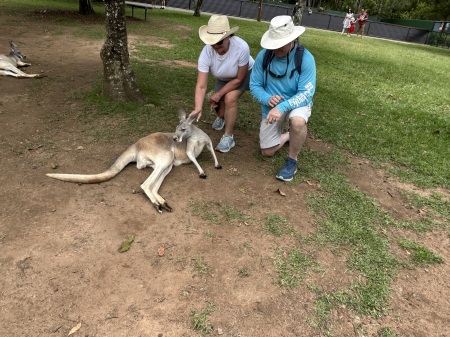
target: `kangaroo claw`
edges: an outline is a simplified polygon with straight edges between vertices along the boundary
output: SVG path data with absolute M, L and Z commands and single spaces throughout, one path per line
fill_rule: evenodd
M 214 168 L 218 169 L 222 169 L 222 167 L 223 166 L 219 165 Z
M 170 212 L 172 212 L 172 208 L 166 203 L 163 204 L 159 206 L 161 207 L 167 211 Z
M 202 179 L 206 179 L 207 177 L 207 175 L 203 173 L 204 174 L 200 174 L 199 177 Z

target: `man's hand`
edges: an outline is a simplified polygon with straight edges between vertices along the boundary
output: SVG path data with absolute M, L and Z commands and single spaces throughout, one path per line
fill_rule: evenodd
M 282 117 L 282 112 L 276 107 L 272 109 L 271 109 L 268 114 L 265 121 L 266 124 L 270 124 L 275 123 Z
M 284 100 L 284 96 L 274 95 L 269 99 L 268 104 L 269 106 L 273 108 L 274 107 L 282 101 Z

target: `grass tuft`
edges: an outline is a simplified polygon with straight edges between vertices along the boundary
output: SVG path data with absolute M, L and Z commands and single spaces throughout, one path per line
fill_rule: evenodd
M 418 266 L 425 266 L 433 264 L 440 264 L 444 262 L 443 258 L 437 255 L 431 251 L 427 248 L 422 246 L 414 241 L 406 238 L 399 240 L 399 246 L 407 251 L 410 255 L 411 262 Z
M 303 281 L 307 269 L 313 265 L 313 261 L 297 249 L 287 248 L 280 248 L 276 250 L 274 260 L 275 270 L 278 276 L 278 282 L 280 286 L 287 287 L 298 287 Z
M 266 217 L 266 221 L 263 226 L 264 230 L 268 233 L 278 237 L 285 235 L 295 236 L 296 232 L 292 225 L 284 218 L 278 215 L 274 214 L 268 214 Z
M 192 310 L 191 312 L 193 329 L 197 331 L 200 331 L 202 337 L 203 335 L 209 334 L 213 331 L 213 327 L 209 321 L 209 317 L 215 310 L 215 305 L 211 303 L 208 303 L 208 306 L 198 311 L 196 310 Z

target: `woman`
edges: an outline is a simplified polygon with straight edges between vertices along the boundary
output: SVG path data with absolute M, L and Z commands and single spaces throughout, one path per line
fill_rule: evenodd
M 205 44 L 198 61 L 198 75 L 195 92 L 195 106 L 191 114 L 200 112 L 198 119 L 200 119 L 207 88 L 209 71 L 216 79 L 214 91 L 208 99 L 211 109 L 215 109 L 217 116 L 212 125 L 213 129 L 218 130 L 225 128 L 225 132 L 215 149 L 220 152 L 227 153 L 235 144 L 233 133 L 238 114 L 237 101 L 245 91 L 249 89 L 249 84 L 250 74 L 254 61 L 250 55 L 249 46 L 244 40 L 234 35 L 238 30 L 238 26 L 230 29 L 228 18 L 222 15 L 212 15 L 207 25 L 200 27 L 199 32 L 199 37 Z
M 351 9 L 348 9 L 348 12 L 347 12 L 343 22 L 343 29 L 341 33 L 342 36 L 347 29 L 347 36 L 351 36 L 349 34 L 349 30 L 352 20 L 354 23 L 354 15 Z

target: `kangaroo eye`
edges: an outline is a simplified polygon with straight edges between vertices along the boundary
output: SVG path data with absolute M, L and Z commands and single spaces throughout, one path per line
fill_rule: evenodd
M 181 128 L 181 131 L 185 131 L 187 129 L 185 128 Z

